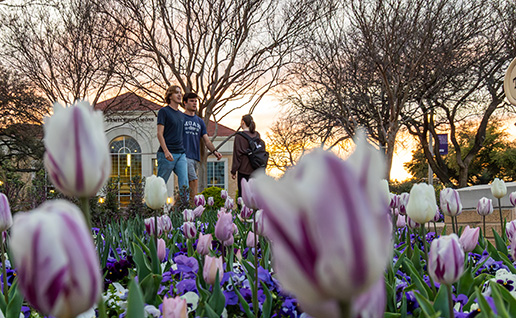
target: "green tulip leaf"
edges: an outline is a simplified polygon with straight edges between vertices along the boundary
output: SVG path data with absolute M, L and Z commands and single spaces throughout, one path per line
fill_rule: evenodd
M 206 311 L 208 316 L 208 318 L 220 318 L 220 314 L 217 314 L 213 308 L 207 303 L 206 302 L 205 307 Z
M 18 288 L 15 288 L 13 293 L 10 297 L 5 313 L 5 317 L 8 318 L 19 318 L 23 301 L 23 297 L 19 291 Z
M 245 313 L 248 318 L 253 318 L 255 317 L 253 313 L 250 310 L 249 304 L 247 302 L 243 297 L 237 287 L 234 290 L 238 297 L 241 305 L 244 310 Z
M 461 294 L 468 295 L 473 291 L 474 281 L 474 277 L 472 272 L 471 267 L 468 267 L 464 272 L 457 284 L 457 294 Z
M 448 295 L 448 291 L 446 285 L 442 284 L 441 285 L 436 296 L 433 307 L 435 311 L 436 312 L 440 312 L 442 317 L 446 318 L 450 318 L 449 315 Z
M 404 259 L 404 265 L 407 269 L 411 278 L 412 278 L 413 282 L 417 287 L 418 291 L 421 293 L 424 298 L 429 299 L 429 295 L 432 295 L 432 292 L 430 288 L 423 280 L 417 271 L 408 259 Z
M 477 287 L 476 286 L 475 291 L 477 298 L 478 304 L 482 314 L 487 317 L 494 317 L 494 314 L 488 303 L 480 291 L 481 290 Z
M 217 272 L 214 284 L 213 285 L 213 290 L 212 294 L 208 300 L 207 304 L 210 305 L 210 309 L 211 309 L 220 317 L 224 309 L 225 305 L 225 297 L 221 290 L 219 272 Z
M 127 302 L 127 311 L 126 318 L 140 318 L 145 316 L 143 295 L 141 290 L 139 284 L 132 280 L 129 285 L 129 290 Z
M 491 257 L 496 261 L 501 261 L 501 259 L 499 255 L 498 250 L 493 246 L 491 242 L 487 241 L 487 250 Z
M 500 288 L 506 289 L 504 287 L 500 287 L 499 283 L 493 282 L 490 283 L 491 292 L 491 296 L 495 304 L 497 311 L 498 317 L 503 318 L 509 318 L 509 314 L 507 312 L 501 293 Z
M 140 246 L 134 243 L 133 244 L 133 252 L 134 250 L 133 261 L 135 262 L 137 269 L 137 274 L 139 278 L 146 277 L 150 274 L 151 274 L 151 269 L 147 259 L 143 253 L 143 252 Z
M 499 256 L 501 259 L 504 265 L 506 265 L 511 272 L 511 273 L 516 274 L 516 269 L 512 262 L 509 260 L 508 256 L 500 252 L 499 251 Z
M 266 284 L 263 282 L 261 282 L 262 287 L 264 292 L 265 292 L 266 298 L 265 302 L 263 304 L 262 309 L 262 313 L 261 317 L 266 318 L 270 318 L 272 309 L 272 304 L 273 302 L 272 295 Z
M 99 301 L 97 305 L 98 315 L 99 318 L 108 318 L 107 312 L 107 308 L 103 297 L 100 297 Z
M 493 284 L 493 285 L 497 285 L 497 289 L 501 296 L 505 301 L 508 305 L 509 316 L 512 317 L 516 317 L 516 299 L 512 295 L 506 288 L 498 286 L 497 284 Z
M 417 292 L 414 292 L 414 294 L 423 312 L 428 316 L 434 315 L 436 313 L 432 305 L 428 299 L 421 294 Z
M 142 289 L 144 300 L 147 304 L 152 304 L 156 306 L 160 306 L 159 305 L 157 297 L 157 293 L 162 279 L 162 275 L 150 274 L 140 281 L 140 285 Z
M 157 275 L 161 275 L 161 269 L 160 260 L 158 259 L 157 252 L 157 248 L 155 242 L 154 237 L 150 239 L 149 246 L 149 253 L 151 260 L 151 262 L 152 272 Z
M 384 318 L 400 318 L 402 317 L 401 314 L 397 313 L 391 313 L 393 312 L 387 313 L 387 311 L 384 315 Z
M 493 227 L 492 230 L 495 240 L 496 249 L 500 252 L 504 254 L 506 256 L 508 255 L 508 251 L 507 246 L 505 242 L 496 231 L 495 231 Z

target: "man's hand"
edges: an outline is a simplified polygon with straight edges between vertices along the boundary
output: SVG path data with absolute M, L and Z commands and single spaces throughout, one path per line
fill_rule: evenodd
M 222 156 L 218 151 L 214 151 L 214 153 L 213 153 L 217 159 L 218 160 L 219 160 L 223 157 Z
M 236 174 L 232 174 L 232 179 L 235 180 L 236 178 Z
M 170 161 L 174 161 L 173 155 L 168 151 L 166 152 L 165 153 L 165 158 Z

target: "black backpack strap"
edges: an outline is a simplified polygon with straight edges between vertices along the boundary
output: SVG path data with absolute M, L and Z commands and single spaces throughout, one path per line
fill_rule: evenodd
M 243 136 L 248 140 L 249 144 L 254 141 L 255 141 L 255 138 L 250 137 L 249 135 L 243 132 L 239 132 L 237 133 Z

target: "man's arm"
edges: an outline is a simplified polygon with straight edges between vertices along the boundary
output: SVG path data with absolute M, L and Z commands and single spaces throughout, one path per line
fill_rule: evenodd
M 207 134 L 204 134 L 202 137 L 204 141 L 207 148 L 214 154 L 218 161 L 219 160 L 223 157 L 222 156 L 218 151 L 217 152 L 214 146 L 210 140 Z
M 166 143 L 163 135 L 164 131 L 164 125 L 158 124 L 157 127 L 157 136 L 158 140 L 167 160 L 172 161 L 174 160 L 172 155 L 169 151 L 166 145 Z

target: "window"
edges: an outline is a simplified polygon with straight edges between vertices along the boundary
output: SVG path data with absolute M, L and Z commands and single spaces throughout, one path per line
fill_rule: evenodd
M 128 205 L 131 199 L 131 186 L 133 177 L 137 176 L 141 177 L 142 173 L 142 162 L 141 149 L 138 143 L 134 138 L 127 136 L 119 136 L 111 141 L 110 148 L 112 163 L 112 171 L 111 178 L 117 178 L 118 182 L 118 197 L 121 205 Z
M 219 187 L 223 189 L 227 189 L 227 183 L 226 176 L 227 178 L 226 168 L 227 160 L 223 160 L 217 161 L 207 161 L 207 186 L 209 187 L 214 186 Z

